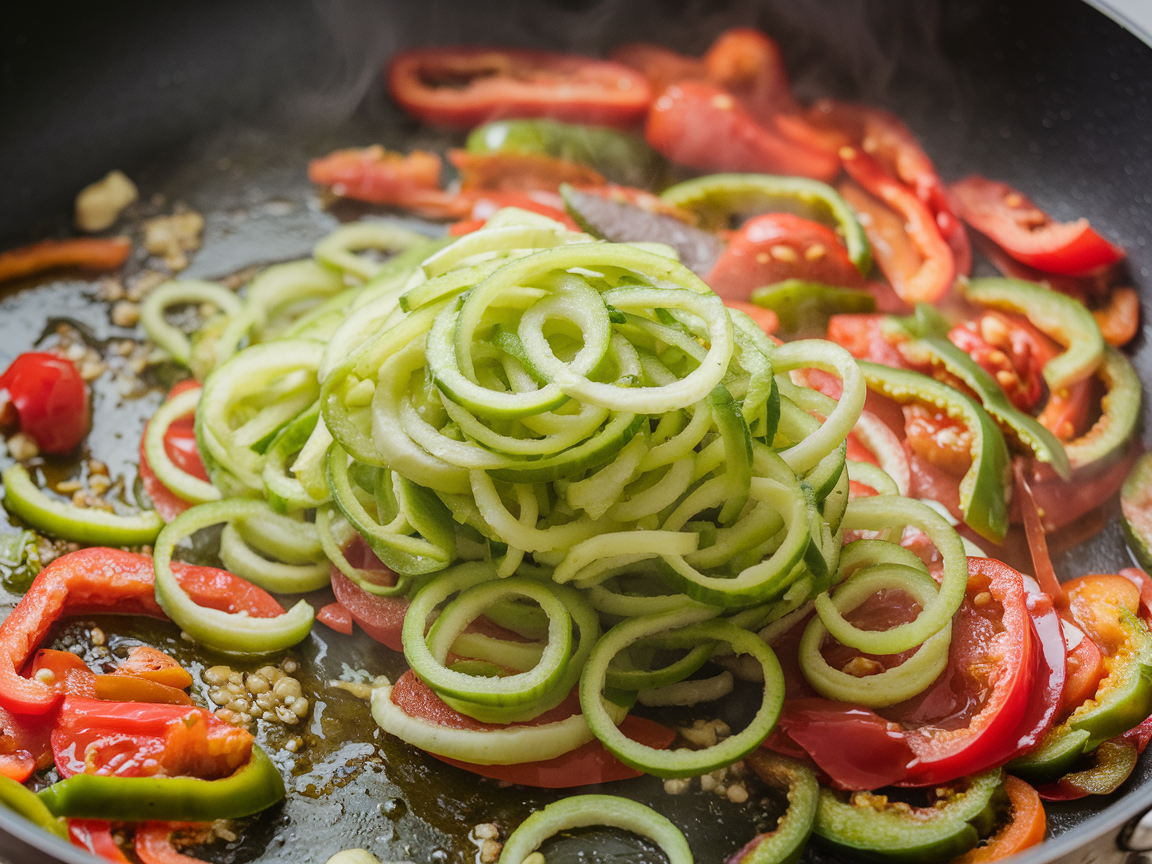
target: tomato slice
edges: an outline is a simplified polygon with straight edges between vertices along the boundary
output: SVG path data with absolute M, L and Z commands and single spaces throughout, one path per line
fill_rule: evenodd
M 507 765 L 479 765 L 431 753 L 439 760 L 480 776 L 537 788 L 561 789 L 633 778 L 643 773 L 624 765 L 605 749 L 599 741 L 594 740 L 551 760 Z M 484 723 L 453 710 L 409 669 L 398 679 L 392 690 L 392 701 L 410 716 L 450 728 L 483 730 L 509 728 L 505 725 Z M 676 737 L 676 732 L 653 721 L 629 715 L 619 727 L 629 738 L 650 747 L 661 748 L 669 746 Z M 535 726 L 562 720 L 580 712 L 578 695 L 574 689 L 564 702 L 530 721 L 515 725 Z
M 351 613 L 339 603 L 331 603 L 322 607 L 316 614 L 316 620 L 332 629 L 345 635 L 351 635 L 353 631 L 353 619 Z
M 63 778 L 82 773 L 128 777 L 164 775 L 212 778 L 228 776 L 250 759 L 253 738 L 248 731 L 225 723 L 209 711 L 195 706 L 104 701 L 70 696 L 63 704 L 52 738 L 52 748 L 57 769 Z
M 438 47 L 409 50 L 393 55 L 386 72 L 389 94 L 405 111 L 425 122 L 440 126 L 470 128 L 493 119 L 508 117 L 548 117 L 574 123 L 626 126 L 641 120 L 653 97 L 646 78 L 623 64 L 576 55 L 527 50 L 474 47 Z
M 788 213 L 768 213 L 750 219 L 736 232 L 704 281 L 725 300 L 747 301 L 754 289 L 792 278 L 803 279 L 836 286 L 861 287 L 864 281 L 834 231 L 826 226 Z
M 99 858 L 118 864 L 131 864 L 114 839 L 111 832 L 111 823 L 99 820 L 68 819 L 69 835 L 72 844 L 88 851 Z
M 402 596 L 388 597 L 371 594 L 365 591 L 336 568 L 332 567 L 331 577 L 332 587 L 337 601 L 370 637 L 396 651 L 403 651 L 401 636 L 405 614 L 409 605 L 409 598 Z M 396 575 L 382 564 L 358 536 L 344 554 L 354 566 L 379 572 L 381 585 L 395 584 Z
M 41 452 L 60 455 L 73 451 L 86 435 L 90 424 L 88 391 L 84 381 L 72 361 L 56 354 L 44 352 L 28 352 L 17 356 L 0 378 L 0 422 L 9 427 L 16 426 L 35 441 Z M 4 416 L 14 411 L 15 418 Z
M 899 721 L 907 731 L 907 742 L 918 758 L 907 782 L 912 785 L 934 785 L 1002 763 L 1019 749 L 1015 733 L 1027 715 L 1037 671 L 1040 653 L 1021 574 L 997 560 L 969 557 L 969 580 L 965 600 L 954 620 L 948 667 L 929 689 L 910 700 L 879 712 L 888 719 Z
M 192 864 L 200 860 L 183 854 L 177 851 L 172 842 L 172 834 L 178 823 L 158 822 L 147 822 L 137 827 L 134 837 L 134 851 L 143 864 Z
M 990 373 L 1014 405 L 1027 413 L 1031 413 L 1043 393 L 1043 366 L 1060 351 L 1048 338 L 1024 321 L 995 312 L 987 312 L 972 320 L 956 326 L 948 334 L 949 340 L 966 352 L 978 364 Z
M 1083 218 L 1071 223 L 1057 223 L 1020 192 L 1004 184 L 974 175 L 952 185 L 951 191 L 963 219 L 976 230 L 987 236 L 1016 260 L 1045 272 L 1069 276 L 1080 276 L 1096 269 L 1116 263 L 1124 257 L 1124 251 L 1101 237 Z

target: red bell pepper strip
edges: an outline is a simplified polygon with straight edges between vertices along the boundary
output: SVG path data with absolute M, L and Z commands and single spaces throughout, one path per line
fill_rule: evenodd
M 403 652 L 401 633 L 405 614 L 409 605 L 408 597 L 401 596 L 381 596 L 370 594 L 362 589 L 333 566 L 331 577 L 333 591 L 339 604 L 345 608 L 350 616 L 370 637 L 396 651 Z
M 76 267 L 98 271 L 112 270 L 121 266 L 131 252 L 131 241 L 125 237 L 107 238 L 76 238 L 60 240 L 45 240 L 22 247 L 0 252 L 0 282 L 63 267 Z
M 57 705 L 61 697 L 56 689 L 37 680 L 22 677 L 19 672 L 53 624 L 62 616 L 106 612 L 166 618 L 155 599 L 152 559 L 148 556 L 95 546 L 62 556 L 41 571 L 17 607 L 0 624 L 0 705 L 17 714 L 45 714 Z M 176 563 L 173 569 L 182 585 L 198 605 L 234 612 L 243 610 L 255 617 L 273 617 L 284 613 L 280 605 L 269 593 L 223 570 Z
M 1017 777 L 1008 774 L 1005 778 L 1005 791 L 1008 795 L 1010 811 L 1009 820 L 981 845 L 954 860 L 952 864 L 984 864 L 1003 859 L 1039 844 L 1044 840 L 1046 831 L 1046 815 L 1040 797 L 1032 786 Z
M 941 235 L 940 229 L 928 207 L 910 190 L 888 174 L 880 163 L 859 148 L 847 147 L 841 149 L 840 154 L 845 171 L 867 191 L 903 217 L 908 237 L 921 259 L 919 266 L 914 270 L 907 271 L 885 266 L 885 256 L 874 246 L 878 261 L 901 298 L 909 303 L 938 301 L 949 291 L 956 275 L 956 265 L 953 253 Z
M 1016 260 L 1045 272 L 1068 276 L 1081 276 L 1101 267 L 1106 267 L 1124 258 L 1124 251 L 1106 240 L 1093 230 L 1085 218 L 1069 223 L 1057 223 L 1021 193 L 1004 184 L 974 175 L 952 185 L 951 191 L 962 218 L 976 230 L 987 236 Z
M 432 218 L 459 218 L 468 212 L 470 203 L 440 189 L 441 158 L 435 154 L 416 150 L 406 155 L 386 150 L 379 144 L 366 148 L 339 150 L 309 163 L 309 179 L 316 184 L 330 187 L 335 195 L 371 203 L 402 207 Z
M 1058 605 L 1063 605 L 1065 598 L 1063 589 L 1056 575 L 1049 553 L 1041 515 L 1028 482 L 1023 461 L 1017 458 L 1013 464 L 1017 495 L 1020 502 L 1021 512 L 1032 560 L 1034 572 L 1042 590 Z
M 70 696 L 63 703 L 52 737 L 52 748 L 57 769 L 64 778 L 83 773 L 124 777 L 161 776 L 194 776 L 209 779 L 230 776 L 251 757 L 253 738 L 248 730 L 227 724 L 209 711 L 195 706 L 129 702 L 114 702 Z
M 1122 347 L 1135 338 L 1140 326 L 1140 303 L 1138 291 L 1130 287 L 1118 287 L 1111 290 L 1106 304 L 1102 307 L 1093 310 L 1093 315 L 1099 325 L 1105 341 L 1116 347 Z
M 654 102 L 648 117 L 646 137 L 652 147 L 671 160 L 697 169 L 799 175 L 827 181 L 839 172 L 837 155 L 803 147 L 758 124 L 729 92 L 709 82 L 684 81 L 668 87 Z
M 86 384 L 72 361 L 53 353 L 41 352 L 28 352 L 19 355 L 0 377 L 0 424 L 12 432 L 17 428 L 32 438 L 41 452 L 62 455 L 75 450 L 87 433 L 90 423 L 89 399 Z
M 386 72 L 389 95 L 409 114 L 434 125 L 468 129 L 493 119 L 547 117 L 569 122 L 625 127 L 641 119 L 653 97 L 646 78 L 623 64 L 582 56 L 528 50 L 475 47 L 439 47 L 408 50 L 393 55 Z
M 100 820 L 69 819 L 68 824 L 69 836 L 73 845 L 85 849 L 96 856 L 114 864 L 131 864 L 114 839 L 111 832 L 111 823 Z
M 858 287 L 865 283 L 834 231 L 826 226 L 788 213 L 768 213 L 751 218 L 733 234 L 728 245 L 703 280 L 725 300 L 747 301 L 754 289 L 794 278 L 835 286 Z

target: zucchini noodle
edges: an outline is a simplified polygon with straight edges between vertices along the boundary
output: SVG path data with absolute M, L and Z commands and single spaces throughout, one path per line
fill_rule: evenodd
M 966 579 L 962 547 L 953 529 L 926 506 L 899 496 L 908 485 L 907 463 L 881 452 L 881 467 L 847 460 L 846 438 L 854 427 L 875 451 L 890 445 L 863 409 L 867 382 L 855 360 L 840 347 L 816 340 L 777 345 L 745 314 L 731 311 L 664 245 L 603 243 L 537 214 L 507 207 L 470 235 L 440 242 L 379 220 L 344 226 L 316 246 L 314 259 L 269 267 L 238 294 L 210 283 L 169 283 L 146 305 L 145 324 L 156 343 L 204 379 L 203 389 L 176 396 L 154 416 L 143 446 L 160 481 L 193 507 L 160 532 L 155 551 L 160 604 L 193 638 L 225 652 L 260 653 L 293 644 L 307 634 L 313 613 L 302 603 L 278 619 L 248 620 L 195 606 L 175 581 L 169 564 L 178 541 L 199 529 L 223 522 L 219 555 L 230 570 L 273 592 L 298 593 L 325 587 L 334 568 L 370 595 L 411 599 L 401 638 L 412 672 L 448 706 L 487 727 L 451 729 L 407 714 L 386 686 L 372 692 L 372 715 L 385 731 L 437 755 L 484 765 L 552 759 L 597 737 L 621 762 L 662 777 L 689 777 L 732 763 L 757 748 L 775 725 L 784 697 L 782 672 L 768 643 L 816 609 L 805 636 L 804 670 L 818 693 L 880 705 L 923 689 L 939 669 Z M 747 728 L 704 750 L 657 750 L 635 743 L 617 729 L 631 704 L 689 705 L 721 698 L 733 689 L 732 672 L 707 672 L 715 661 L 765 683 L 759 710 Z M 649 833 L 675 861 L 688 850 L 647 816 L 568 807 L 539 831 L 532 816 L 504 848 L 515 864 L 553 830 L 599 821 Z M 868 593 L 904 589 L 922 608 L 914 621 L 881 631 L 860 630 L 844 618 Z M 818 649 L 828 637 L 874 655 L 916 650 L 904 664 L 862 680 L 826 666 Z M 938 588 L 912 553 L 882 539 L 843 544 L 844 531 L 897 531 L 905 525 L 925 531 L 944 557 L 944 578 Z M 195 411 L 196 440 L 211 483 L 184 474 L 163 453 L 170 422 Z M 194 301 L 220 309 L 191 339 L 164 319 L 166 309 Z M 802 385 L 806 368 L 831 374 L 843 385 L 838 401 Z M 394 575 L 362 568 L 347 550 L 358 536 Z M 555 722 L 530 723 L 576 696 L 581 710 Z M 850 501 L 849 477 L 882 494 Z

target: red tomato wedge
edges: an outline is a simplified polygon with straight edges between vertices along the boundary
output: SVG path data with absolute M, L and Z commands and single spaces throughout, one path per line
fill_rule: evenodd
M 837 286 L 860 287 L 864 281 L 833 230 L 822 224 L 787 213 L 768 213 L 750 219 L 733 235 L 728 245 L 704 280 L 724 300 L 747 301 L 754 289 L 792 278 L 802 279 Z
M 489 120 L 506 117 L 547 117 L 574 123 L 626 126 L 641 120 L 653 96 L 645 77 L 623 64 L 583 56 L 527 50 L 478 47 L 437 47 L 416 49 L 395 54 L 389 63 L 386 75 L 389 94 L 397 104 L 414 117 L 434 125 L 468 129 Z
M 646 136 L 649 144 L 672 161 L 700 170 L 733 171 L 799 175 L 827 181 L 839 172 L 838 157 L 834 154 L 804 147 L 757 123 L 729 92 L 711 83 L 699 81 L 682 81 L 667 88 L 656 100 L 648 117 Z
M 1015 733 L 1027 715 L 1041 651 L 1028 606 L 1022 575 L 1001 562 L 985 558 L 969 558 L 969 580 L 966 597 L 953 623 L 953 636 L 946 670 L 928 690 L 905 703 L 882 710 L 885 717 L 899 721 L 905 727 L 909 745 L 918 758 L 908 780 L 911 785 L 934 785 L 1002 763 L 1020 748 Z
M 532 787 L 560 789 L 633 778 L 643 774 L 620 762 L 597 741 L 593 740 L 561 756 L 545 761 L 507 765 L 479 765 L 434 754 L 437 759 L 475 774 L 495 779 Z M 392 701 L 410 716 L 451 728 L 483 730 L 509 728 L 500 724 L 483 723 L 456 711 L 445 703 L 410 670 L 398 679 L 392 691 Z M 665 748 L 677 737 L 674 731 L 652 721 L 629 715 L 619 727 L 629 738 L 650 747 Z M 579 712 L 579 699 L 574 690 L 564 702 L 530 721 L 518 725 L 534 726 L 559 721 Z
M 172 421 L 164 437 L 164 448 L 169 458 L 180 470 L 208 482 L 208 475 L 198 452 L 194 431 L 195 417 L 191 414 Z M 193 505 L 180 498 L 162 483 L 149 464 L 144 448 L 144 435 L 148 429 L 146 424 L 139 448 L 139 474 L 144 490 L 160 515 L 167 523 Z M 171 399 L 182 392 L 200 387 L 197 382 L 189 380 L 177 384 L 169 393 L 167 399 Z
M 57 768 L 63 778 L 82 773 L 127 777 L 164 775 L 173 776 L 224 777 L 233 773 L 250 758 L 253 739 L 249 731 L 225 723 L 208 710 L 193 706 L 109 701 L 70 697 L 63 703 L 52 737 L 52 747 Z
M 1005 184 L 974 175 L 952 185 L 951 191 L 963 219 L 976 230 L 987 236 L 1016 260 L 1047 273 L 1069 276 L 1081 276 L 1093 270 L 1116 263 L 1124 257 L 1124 251 L 1101 237 L 1083 218 L 1071 223 L 1057 223 L 1020 192 Z
M 111 832 L 111 823 L 97 820 L 68 819 L 69 838 L 73 845 L 85 849 L 97 857 L 115 864 L 130 864 L 129 860 L 116 843 Z
M 70 453 L 79 445 L 87 433 L 90 423 L 89 400 L 86 384 L 72 361 L 56 354 L 43 352 L 28 352 L 18 356 L 0 377 L 0 418 L 6 426 L 17 425 L 21 431 L 30 436 L 42 452 L 59 455 Z M 11 411 L 15 412 L 15 424 L 10 424 L 4 416 Z

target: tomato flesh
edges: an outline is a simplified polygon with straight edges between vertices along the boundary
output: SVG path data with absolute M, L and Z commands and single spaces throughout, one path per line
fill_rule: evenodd
M 88 391 L 84 381 L 72 361 L 55 354 L 43 352 L 28 352 L 18 356 L 0 377 L 0 418 L 7 411 L 15 411 L 15 423 L 4 422 L 7 427 L 15 426 L 33 439 L 41 452 L 56 455 L 63 455 L 75 450 L 87 433 L 90 424 Z

